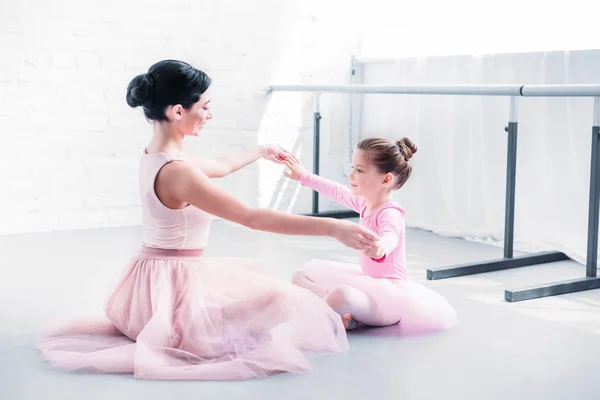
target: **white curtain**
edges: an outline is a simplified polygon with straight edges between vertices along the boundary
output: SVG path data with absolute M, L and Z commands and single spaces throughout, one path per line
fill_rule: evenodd
M 385 95 L 364 95 L 361 117 L 360 137 L 380 135 L 396 138 L 407 136 L 413 139 L 420 148 L 412 160 L 413 174 L 406 186 L 396 193 L 397 198 L 407 209 L 407 221 L 410 226 L 431 230 L 440 234 L 467 238 L 502 245 L 504 226 L 507 133 L 503 130 L 509 120 L 509 97 Z M 585 262 L 586 250 L 593 98 L 518 98 L 518 145 L 516 190 L 515 249 L 525 251 L 554 250 L 563 251 L 579 262 Z M 362 83 L 403 84 L 556 84 L 600 83 L 600 50 L 571 52 L 547 52 L 477 56 L 421 57 L 362 63 Z

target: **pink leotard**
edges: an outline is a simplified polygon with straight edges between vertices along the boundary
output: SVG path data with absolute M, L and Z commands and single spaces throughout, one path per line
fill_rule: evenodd
M 365 217 L 366 205 L 365 199 L 359 196 L 353 196 L 348 188 L 339 184 L 327 180 L 313 174 L 305 173 L 300 176 L 300 183 L 331 198 L 337 202 L 359 213 L 360 217 L 360 224 L 379 235 L 386 254 L 380 260 L 375 260 L 359 252 L 359 263 L 364 274 L 368 275 L 374 278 L 401 279 L 407 279 L 405 240 L 405 225 L 404 221 L 405 211 L 400 205 L 392 201 L 387 203 Z

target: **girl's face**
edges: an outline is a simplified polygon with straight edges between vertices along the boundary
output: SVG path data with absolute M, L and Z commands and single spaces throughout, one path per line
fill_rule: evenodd
M 353 153 L 353 162 L 352 169 L 349 175 L 350 186 L 350 190 L 353 195 L 368 197 L 372 196 L 381 190 L 387 187 L 385 183 L 387 174 L 383 174 L 377 171 L 376 167 L 370 162 L 365 151 L 358 149 Z

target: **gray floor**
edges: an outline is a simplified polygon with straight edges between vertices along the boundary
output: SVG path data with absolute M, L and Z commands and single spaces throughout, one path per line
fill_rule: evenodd
M 439 291 L 452 302 L 459 314 L 459 327 L 444 334 L 407 338 L 395 338 L 362 333 L 350 335 L 351 351 L 347 354 L 313 358 L 314 372 L 303 376 L 284 375 L 248 382 L 172 382 L 138 381 L 129 376 L 63 372 L 50 367 L 40 360 L 32 344 L 38 330 L 55 317 L 100 310 L 105 296 L 138 245 L 139 228 L 124 228 L 74 232 L 0 237 L 1 260 L 0 307 L 0 399 L 238 399 L 247 398 L 278 399 L 283 396 L 294 399 L 600 399 L 600 290 L 511 304 L 503 302 L 503 290 L 507 288 L 583 276 L 584 267 L 570 261 L 482 275 L 430 282 L 424 279 L 425 268 L 499 257 L 502 249 L 410 229 L 408 236 L 409 264 L 412 278 Z M 353 261 L 353 253 L 329 239 L 279 236 L 251 231 L 218 221 L 214 226 L 207 256 L 236 255 L 261 257 L 280 271 L 282 278 L 289 278 L 293 270 L 313 257 Z

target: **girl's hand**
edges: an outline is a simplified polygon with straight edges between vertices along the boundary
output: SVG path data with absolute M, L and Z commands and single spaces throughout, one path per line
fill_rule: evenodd
M 283 163 L 289 170 L 290 172 L 284 171 L 284 175 L 289 178 L 298 181 L 300 177 L 306 170 L 293 155 L 291 155 L 281 160 Z

